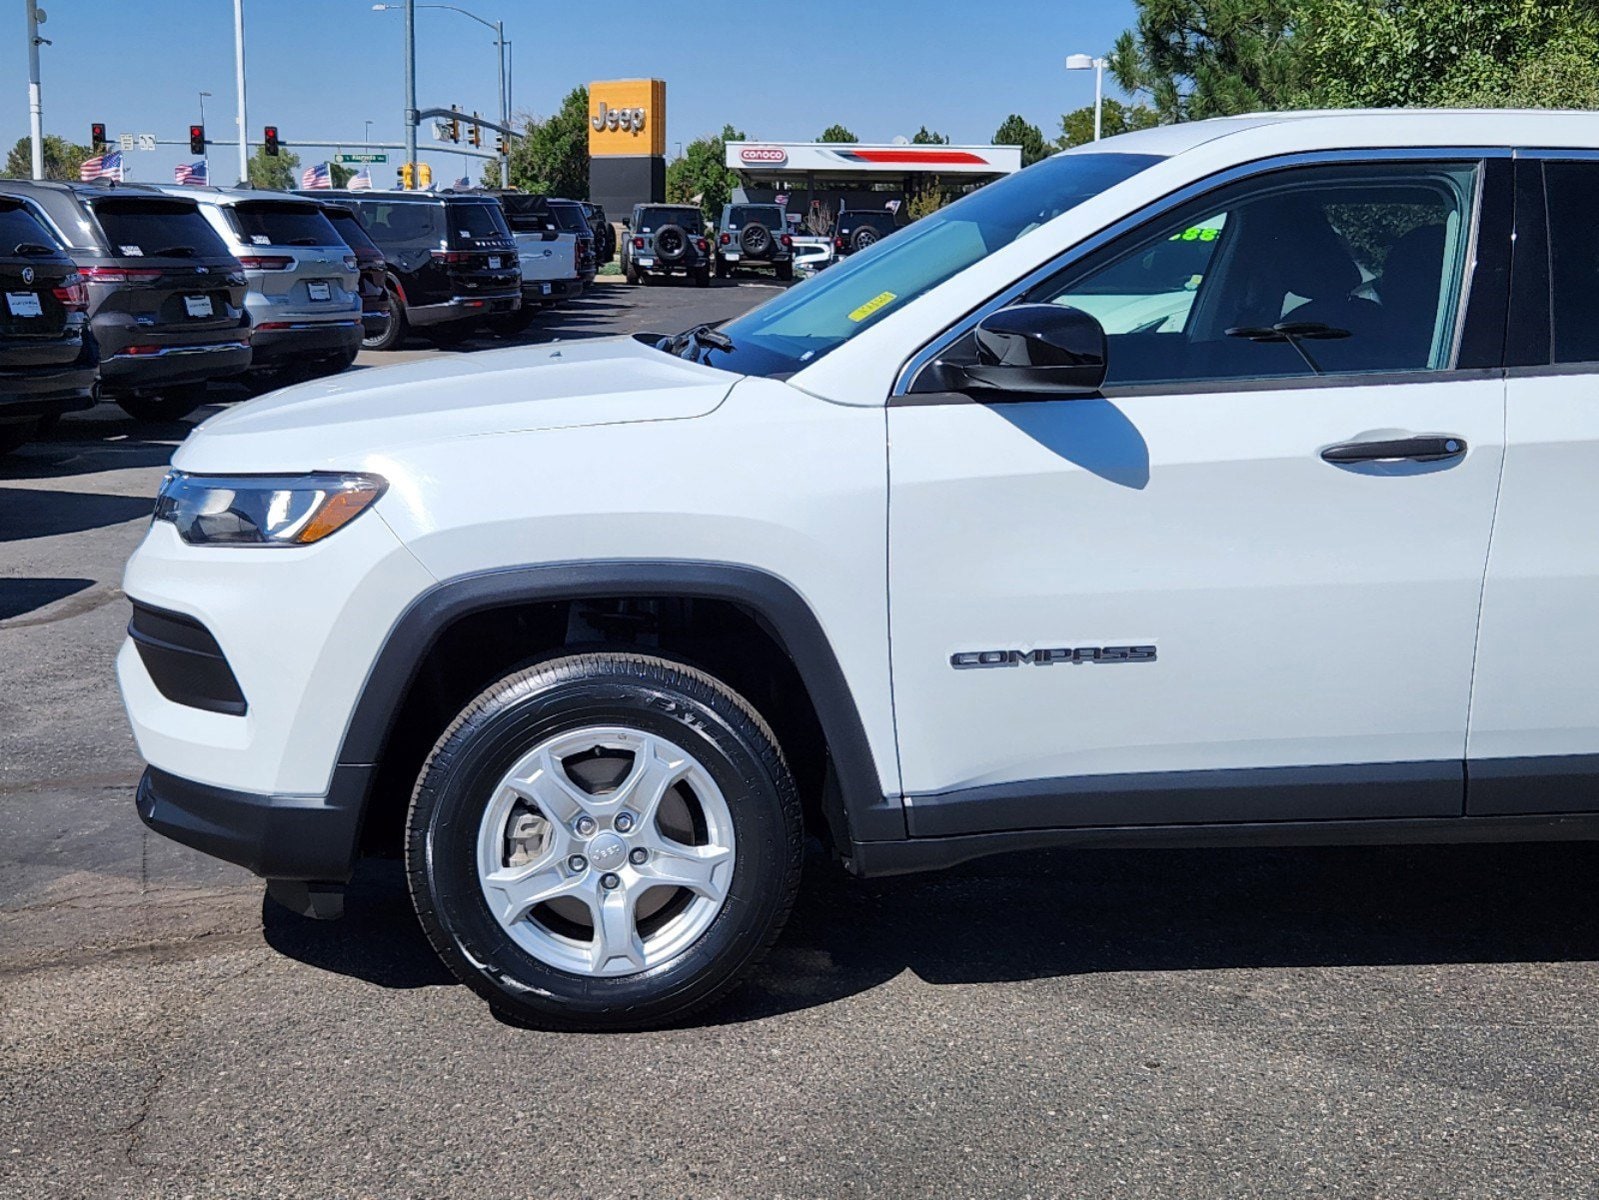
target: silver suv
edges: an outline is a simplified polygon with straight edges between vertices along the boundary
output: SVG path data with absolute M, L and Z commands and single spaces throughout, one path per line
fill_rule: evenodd
M 730 203 L 724 205 L 717 229 L 715 267 L 717 277 L 726 278 L 734 268 L 771 268 L 780 280 L 793 279 L 794 259 L 791 235 L 787 232 L 783 208 L 774 204 Z
M 630 283 L 648 282 L 655 277 L 682 274 L 692 278 L 698 287 L 709 286 L 711 270 L 709 240 L 703 235 L 704 219 L 697 205 L 669 204 L 641 204 L 634 207 L 630 220 L 625 223 L 627 237 L 623 245 L 622 264 L 625 276 Z
M 336 373 L 350 367 L 361 345 L 363 316 L 356 257 L 316 202 L 292 196 L 251 190 L 169 185 L 162 189 L 192 199 L 243 267 L 248 284 L 245 305 L 251 320 L 253 359 L 245 382 L 257 389 Z

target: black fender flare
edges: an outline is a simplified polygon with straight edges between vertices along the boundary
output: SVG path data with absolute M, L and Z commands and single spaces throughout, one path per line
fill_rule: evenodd
M 836 775 L 846 828 L 833 831 L 841 843 L 905 839 L 907 831 L 901 797 L 885 794 L 856 703 L 832 647 L 810 607 L 789 584 L 769 572 L 743 565 L 696 561 L 602 560 L 499 569 L 446 579 L 419 595 L 393 625 L 367 676 L 347 725 L 334 775 L 372 777 L 395 719 L 420 667 L 445 629 L 460 619 L 479 612 L 521 604 L 598 597 L 664 596 L 722 600 L 736 603 L 756 614 L 795 665 L 819 718 Z

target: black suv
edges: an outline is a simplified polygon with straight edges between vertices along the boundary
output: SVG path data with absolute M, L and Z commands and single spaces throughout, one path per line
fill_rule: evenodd
M 704 217 L 697 205 L 640 204 L 633 207 L 621 256 L 624 273 L 629 283 L 649 282 L 653 277 L 681 274 L 691 277 L 699 287 L 709 286 L 711 271 L 711 245 L 703 233 Z
M 97 363 L 93 339 L 86 337 L 87 290 L 76 267 L 54 235 L 15 197 L 0 197 L 0 454 L 11 452 L 63 412 L 91 407 Z
M 249 320 L 244 308 L 246 281 L 242 268 L 193 201 L 136 184 L 2 180 L 0 194 L 19 198 L 68 250 L 86 284 L 91 333 L 98 347 L 101 391 L 139 420 L 175 420 L 204 402 L 207 381 L 243 372 L 252 362 Z
M 609 221 L 602 206 L 592 202 L 580 202 L 585 216 L 596 238 L 598 264 L 602 265 L 614 261 L 617 250 L 617 238 L 614 226 Z
M 598 269 L 598 239 L 584 212 L 581 202 L 558 198 L 548 198 L 547 205 L 561 231 L 573 233 L 577 239 L 578 250 L 577 265 L 579 276 L 585 288 L 592 284 Z
M 884 210 L 845 210 L 840 212 L 834 229 L 834 248 L 838 257 L 843 257 L 866 248 L 894 232 L 899 227 L 894 213 Z
M 449 341 L 487 319 L 518 311 L 522 304 L 519 261 L 509 226 L 498 202 L 492 196 L 449 193 L 355 191 L 323 189 L 298 193 L 322 201 L 334 201 L 353 208 L 386 261 L 392 318 L 382 336 L 364 341 L 368 349 L 393 349 L 402 344 L 411 328 L 427 329 L 436 341 Z

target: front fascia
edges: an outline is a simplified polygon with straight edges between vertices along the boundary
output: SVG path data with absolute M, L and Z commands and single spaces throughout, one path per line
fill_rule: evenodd
M 698 419 L 557 430 L 445 441 L 408 452 L 404 474 L 393 474 L 385 517 L 428 571 L 446 584 L 470 577 L 553 564 L 655 563 L 734 564 L 779 581 L 810 610 L 841 670 L 875 764 L 879 797 L 900 794 L 889 685 L 886 576 L 887 470 L 883 411 L 830 404 L 773 380 L 743 379 L 716 411 Z
M 1551 114 L 1543 121 L 1522 113 L 1471 113 L 1469 125 L 1462 126 L 1460 114 L 1426 112 L 1400 116 L 1336 115 L 1297 118 L 1239 129 L 1187 149 L 1109 189 L 998 250 L 861 333 L 789 379 L 793 386 L 840 404 L 883 405 L 899 383 L 903 368 L 928 344 L 991 299 L 1005 293 L 1042 268 L 1054 269 L 1073 248 L 1083 250 L 1153 204 L 1196 185 L 1208 185 L 1241 168 L 1266 169 L 1272 161 L 1313 161 L 1362 152 L 1445 150 L 1454 157 L 1519 145 L 1599 145 L 1599 119 L 1587 114 Z M 1100 142 L 1104 150 L 1138 152 L 1137 135 Z

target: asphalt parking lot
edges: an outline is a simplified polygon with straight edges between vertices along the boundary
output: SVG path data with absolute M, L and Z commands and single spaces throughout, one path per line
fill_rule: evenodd
M 139 427 L 105 405 L 0 464 L 0 1196 L 573 1197 L 919 1197 L 1582 1196 L 1599 1194 L 1599 904 L 1593 896 L 1599 850 L 1584 845 L 1197 852 L 1072 852 L 1012 856 L 933 876 L 858 882 L 813 859 L 792 924 L 753 982 L 688 1029 L 601 1037 L 542 1034 L 500 1022 L 435 961 L 412 915 L 396 863 L 364 866 L 341 923 L 304 922 L 266 901 L 259 880 L 145 832 L 131 803 L 140 765 L 115 692 L 111 665 L 128 612 L 117 586 L 166 462 L 187 426 Z M 730 315 L 774 293 L 748 283 L 711 289 L 606 287 L 534 325 L 531 340 L 679 327 Z M 357 365 L 486 348 L 490 339 L 445 351 L 416 347 Z

